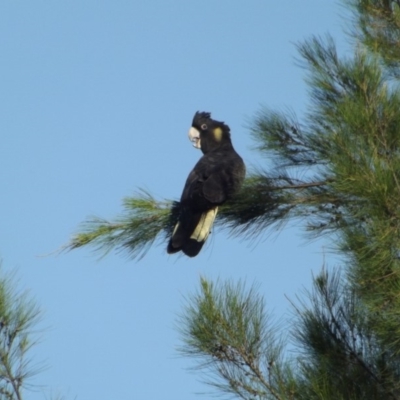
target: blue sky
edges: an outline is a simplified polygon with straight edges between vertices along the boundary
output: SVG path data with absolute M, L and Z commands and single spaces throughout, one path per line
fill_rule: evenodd
M 286 317 L 290 308 L 288 300 L 310 285 L 312 271 L 318 271 L 325 260 L 331 260 L 323 240 L 307 242 L 298 227 L 289 227 L 279 234 L 268 232 L 259 240 L 247 241 L 231 238 L 224 231 L 216 229 L 200 255 L 193 259 L 166 255 L 165 244 L 152 247 L 144 259 L 132 262 L 125 254 L 112 253 L 101 259 L 89 249 L 44 257 L 66 243 L 84 219 L 91 214 L 113 219 L 121 210 L 121 200 L 143 187 L 159 198 L 179 199 L 187 175 L 200 156 L 187 139 L 187 132 L 195 111 L 211 111 L 214 118 L 230 124 L 234 146 L 250 169 L 266 162 L 251 149 L 254 145 L 247 128 L 249 119 L 264 105 L 279 110 L 292 109 L 301 117 L 308 102 L 304 71 L 295 65 L 295 44 L 312 35 L 333 34 L 342 53 L 348 48 L 341 16 L 345 11 L 337 2 L 325 0 L 285 1 L 130 1 L 2 1 L 0 3 L 0 128 L 1 132 L 0 183 L 2 187 L 0 214 L 0 252 L 5 270 L 17 270 L 20 288 L 28 289 L 43 311 L 39 342 L 30 353 L 34 363 L 44 363 L 48 368 L 32 380 L 36 390 L 25 397 L 36 400 L 59 394 L 72 399 L 164 399 L 185 400 L 197 398 L 196 393 L 208 391 L 198 374 L 188 371 L 192 361 L 180 357 L 176 351 L 181 342 L 175 325 L 186 296 L 198 289 L 199 277 L 242 280 L 259 285 L 267 306 L 277 319 Z

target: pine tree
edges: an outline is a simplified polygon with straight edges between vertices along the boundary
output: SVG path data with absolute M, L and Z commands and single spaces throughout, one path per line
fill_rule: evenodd
M 182 315 L 183 353 L 201 360 L 199 366 L 216 378 L 210 382 L 220 391 L 245 399 L 400 399 L 400 97 L 400 2 L 387 0 L 348 0 L 347 5 L 353 9 L 353 27 L 354 52 L 351 58 L 339 58 L 333 38 L 313 37 L 297 47 L 306 70 L 311 99 L 308 113 L 300 120 L 294 115 L 263 109 L 255 116 L 251 131 L 258 144 L 258 150 L 275 164 L 266 171 L 254 171 L 247 176 L 242 193 L 222 208 L 217 222 L 239 236 L 255 236 L 272 226 L 281 226 L 286 220 L 300 218 L 311 235 L 328 234 L 337 250 L 347 257 L 341 273 L 323 271 L 314 280 L 314 291 L 309 294 L 310 306 L 304 301 L 294 305 L 298 316 L 291 332 L 300 352 L 297 357 L 287 358 L 281 337 L 268 323 L 269 319 L 256 292 L 230 282 L 215 284 L 202 279 L 200 292 L 191 299 Z M 100 250 L 127 249 L 134 257 L 142 256 L 152 243 L 169 235 L 176 220 L 178 204 L 171 201 L 158 201 L 147 193 L 125 200 L 125 213 L 114 222 L 97 219 L 88 220 L 82 232 L 74 236 L 67 249 L 95 244 Z

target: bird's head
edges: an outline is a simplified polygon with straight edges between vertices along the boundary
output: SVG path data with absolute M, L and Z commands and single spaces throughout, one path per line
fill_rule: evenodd
M 213 148 L 220 147 L 222 143 L 231 142 L 230 137 L 230 128 L 222 122 L 216 121 L 211 118 L 211 114 L 206 112 L 196 112 L 193 119 L 191 127 L 188 134 L 190 140 L 195 148 L 201 149 L 203 153 L 206 153 Z

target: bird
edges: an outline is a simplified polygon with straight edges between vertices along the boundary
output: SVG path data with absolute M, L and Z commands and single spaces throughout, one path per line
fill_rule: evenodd
M 167 248 L 167 253 L 172 254 L 181 251 L 190 258 L 198 255 L 209 235 L 218 211 L 218 207 L 233 198 L 239 191 L 245 178 L 246 168 L 242 159 L 232 146 L 230 127 L 223 122 L 211 119 L 211 113 L 197 111 L 194 116 L 188 135 L 194 147 L 201 150 L 203 154 L 190 173 L 186 181 L 179 204 L 179 217 L 171 236 Z

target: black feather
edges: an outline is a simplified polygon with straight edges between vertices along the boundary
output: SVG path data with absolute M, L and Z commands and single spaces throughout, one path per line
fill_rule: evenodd
M 222 122 L 213 120 L 210 113 L 202 112 L 196 112 L 191 125 L 200 131 L 201 148 L 203 155 L 189 174 L 181 197 L 179 219 L 167 247 L 167 252 L 171 254 L 180 251 L 191 257 L 196 256 L 200 251 L 211 229 L 218 206 L 233 197 L 239 190 L 243 182 L 245 174 L 245 166 L 242 159 L 236 152 L 232 146 L 229 127 Z

